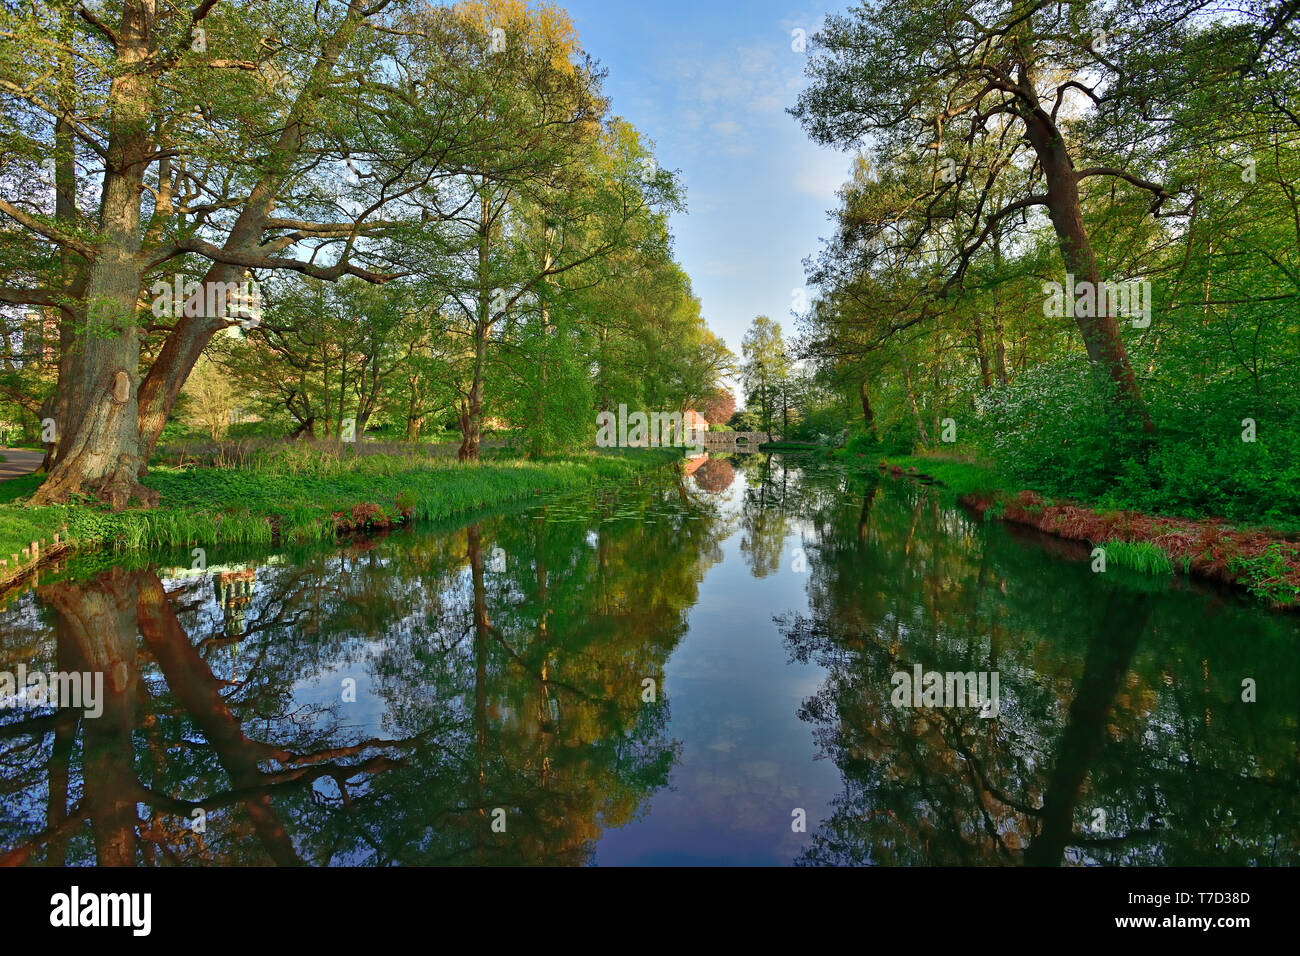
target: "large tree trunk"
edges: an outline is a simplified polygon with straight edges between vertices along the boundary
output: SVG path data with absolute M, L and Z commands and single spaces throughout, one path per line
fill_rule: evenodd
M 1112 592 L 1106 603 L 1112 614 L 1096 615 L 1096 620 L 1123 620 L 1129 623 L 1116 634 L 1094 638 L 1089 642 L 1081 676 L 1074 684 L 1075 696 L 1070 706 L 1066 724 L 1053 749 L 1055 760 L 1043 793 L 1039 830 L 1025 850 L 1024 863 L 1036 866 L 1061 866 L 1066 848 L 1083 837 L 1074 833 L 1074 819 L 1089 773 L 1108 742 L 1107 726 L 1111 719 L 1116 698 L 1122 687 L 1141 635 L 1152 614 L 1150 603 L 1132 598 L 1120 592 Z
M 46 451 L 41 470 L 48 473 L 57 458 L 59 445 L 58 438 L 67 428 L 67 392 L 71 378 L 71 364 L 78 320 L 85 314 L 73 304 L 81 301 L 85 293 L 86 270 L 84 260 L 65 245 L 60 251 L 60 283 L 63 299 L 59 304 L 59 336 L 55 391 L 41 413 L 42 418 L 52 418 L 55 423 L 55 441 L 45 444 Z M 59 54 L 60 77 L 58 91 L 60 114 L 55 123 L 55 218 L 63 229 L 74 233 L 79 227 L 76 199 L 77 191 L 75 129 L 65 117 L 74 113 L 76 102 L 76 81 L 74 64 L 68 54 Z M 72 33 L 71 16 L 61 18 L 60 28 L 61 40 L 70 50 Z
M 202 732 L 205 740 L 235 789 L 247 795 L 241 803 L 269 856 L 279 866 L 295 866 L 303 864 L 264 784 L 265 778 L 258 764 L 262 761 L 283 761 L 288 754 L 247 736 L 221 693 L 222 687 L 185 632 L 156 573 L 139 572 L 138 628 L 163 674 L 169 689 Z
M 1006 386 L 1008 382 L 1005 339 L 1000 314 L 1000 301 L 997 281 L 992 288 L 992 298 L 993 306 L 991 314 L 994 340 L 994 367 L 1000 384 Z M 995 265 L 995 270 L 1000 280 L 1002 264 L 1000 234 L 995 228 L 993 249 Z
M 93 329 L 77 343 L 65 398 L 67 424 L 53 468 L 33 499 L 34 505 L 65 501 L 72 495 L 90 493 L 120 510 L 135 498 L 148 505 L 157 504 L 158 494 L 137 482 L 141 462 L 138 437 L 136 376 L 140 357 L 139 338 L 134 322 L 140 282 L 140 270 L 116 250 L 105 250 L 92 267 L 88 293 L 91 303 L 88 313 L 90 323 L 110 330 L 108 336 L 96 336 Z
M 411 416 L 407 421 L 406 440 L 409 443 L 413 443 L 418 442 L 420 433 L 422 426 L 422 417 Z
M 929 448 L 930 442 L 911 383 L 910 368 L 910 362 L 905 352 L 902 352 L 902 366 L 904 378 L 906 396 L 912 411 L 919 438 L 923 448 Z
M 995 368 L 998 380 L 1001 385 L 1007 385 L 1009 380 L 1007 368 L 1006 347 L 1000 318 L 995 310 L 993 315 L 994 347 Z
M 539 375 L 534 414 L 534 428 L 530 446 L 530 458 L 540 458 L 545 450 L 545 406 L 547 382 L 547 367 L 550 331 L 549 326 L 549 308 L 546 296 L 546 284 L 545 279 L 541 285 L 539 316 L 540 328 L 539 361 Z M 544 230 L 543 273 L 548 272 L 552 266 L 551 244 L 554 231 L 553 227 L 547 226 Z
M 134 256 L 135 232 L 138 224 L 139 166 L 128 174 L 111 173 L 103 201 L 103 218 L 109 238 L 90 270 L 87 292 L 89 328 L 78 338 L 69 365 L 70 374 L 64 396 L 66 424 L 51 473 L 33 498 L 35 505 L 66 501 L 70 495 L 89 493 L 122 510 L 133 498 L 150 505 L 157 503 L 158 495 L 137 482 L 141 461 L 138 436 L 137 382 L 140 354 L 136 317 L 142 272 Z
M 477 861 L 481 863 L 488 827 L 485 801 L 487 754 L 489 727 L 488 702 L 488 654 L 491 626 L 487 608 L 483 550 L 481 544 L 480 527 L 476 524 L 466 528 L 468 560 L 470 564 L 474 603 L 473 615 L 475 676 L 474 704 L 475 746 L 474 808 L 479 819 L 474 831 Z
M 348 47 L 365 17 L 362 6 L 353 7 L 324 47 L 312 68 L 308 81 L 270 153 L 275 159 L 251 191 L 223 246 L 226 251 L 238 254 L 260 253 L 266 223 L 274 211 L 289 167 L 302 149 L 305 117 L 317 108 L 319 95 L 344 50 Z M 141 467 L 146 465 L 186 380 L 214 334 L 228 325 L 224 317 L 208 315 L 205 307 L 198 315 L 179 317 L 175 330 L 169 335 L 140 387 L 139 410 Z M 214 261 L 204 277 L 204 288 L 210 282 L 232 282 L 243 277 L 244 267 Z
M 1027 138 L 1035 151 L 1046 180 L 1046 206 L 1054 228 L 1067 272 L 1074 274 L 1077 282 L 1088 281 L 1096 292 L 1101 286 L 1099 271 L 1083 217 L 1074 167 L 1060 130 L 1038 104 L 1028 69 L 1022 68 L 1020 79 L 1022 98 L 1030 105 L 1023 112 Z M 1090 360 L 1105 371 L 1116 385 L 1120 400 L 1128 405 L 1145 430 L 1153 430 L 1135 374 L 1129 361 L 1116 318 L 1109 314 L 1109 309 L 1093 308 L 1094 316 L 1074 316 Z
M 136 68 L 149 54 L 153 8 L 149 3 L 127 2 L 116 46 L 122 68 L 110 86 L 107 160 L 99 217 L 99 252 L 89 269 L 86 291 L 86 327 L 75 341 L 64 398 L 66 418 L 51 472 L 31 501 L 40 504 L 65 501 L 71 495 L 89 492 L 121 510 L 134 498 L 155 505 L 158 495 L 137 483 L 141 460 L 138 433 L 137 379 L 140 353 L 136 316 L 142 282 L 140 208 L 143 178 L 152 148 L 149 139 L 153 79 L 147 70 Z
M 973 317 L 975 342 L 982 386 L 983 390 L 988 391 L 992 389 L 992 372 L 987 351 L 982 320 L 977 311 Z
M 151 455 L 183 385 L 215 332 L 228 326 L 221 317 L 197 316 L 188 320 L 180 319 L 174 331 L 168 337 L 140 387 L 138 423 L 142 470 Z M 223 267 L 213 267 L 204 278 L 204 289 L 210 281 L 234 281 L 225 277 L 228 271 Z M 223 278 L 211 279 L 214 274 Z
M 459 421 L 462 437 L 462 442 L 458 450 L 458 459 L 462 461 L 478 461 L 482 420 L 482 395 L 483 387 L 480 355 L 485 355 L 485 343 L 476 331 L 476 356 L 472 384 L 467 398 L 462 399 Z

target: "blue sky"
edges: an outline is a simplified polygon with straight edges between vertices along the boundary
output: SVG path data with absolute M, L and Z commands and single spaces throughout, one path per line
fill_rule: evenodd
M 755 314 L 767 314 L 780 322 L 787 335 L 793 331 L 793 290 L 803 287 L 802 259 L 817 250 L 819 237 L 828 233 L 826 211 L 836 206 L 835 191 L 848 176 L 850 156 L 813 145 L 786 110 L 806 83 L 803 72 L 807 54 L 792 50 L 792 30 L 803 29 L 811 36 L 827 11 L 845 10 L 850 0 L 823 5 L 763 0 L 639 2 L 624 0 L 558 0 L 571 16 L 586 50 L 610 70 L 605 88 L 614 110 L 654 142 L 659 166 L 680 171 L 689 210 L 673 220 L 677 257 L 690 276 L 709 325 L 739 355 L 742 336 Z

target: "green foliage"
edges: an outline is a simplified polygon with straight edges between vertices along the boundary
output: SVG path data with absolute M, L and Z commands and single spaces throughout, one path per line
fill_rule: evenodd
M 673 450 L 611 450 L 540 462 L 506 458 L 465 465 L 452 459 L 386 455 L 327 454 L 318 447 L 288 445 L 263 452 L 243 467 L 154 467 L 144 482 L 162 494 L 161 508 L 115 513 L 88 501 L 70 505 L 30 507 L 20 503 L 0 504 L 0 556 L 7 557 L 36 539 L 49 541 L 64 528 L 79 545 L 129 551 L 174 546 L 204 546 L 226 543 L 270 545 L 279 527 L 281 539 L 300 540 L 333 536 L 341 525 L 346 526 L 357 503 L 379 502 L 378 523 L 413 520 L 435 520 L 502 504 L 535 494 L 574 490 L 599 482 L 624 480 L 677 459 Z
M 844 453 L 850 457 L 878 455 L 882 449 L 881 444 L 878 438 L 865 432 L 861 432 L 851 436 L 844 446 Z
M 1300 583 L 1295 578 L 1292 568 L 1300 555 L 1300 549 L 1277 542 L 1268 546 L 1264 553 L 1254 558 L 1234 558 L 1229 565 L 1229 570 L 1240 575 L 1251 593 L 1262 599 L 1279 606 L 1293 604 L 1300 600 Z
M 1108 567 L 1112 565 L 1131 569 L 1147 575 L 1164 575 L 1174 572 L 1174 565 L 1168 554 L 1156 544 L 1148 541 L 1129 542 L 1118 540 L 1103 542 Z
M 1218 381 L 1197 389 L 1192 383 L 1150 389 L 1154 432 L 1144 435 L 1112 400 L 1112 383 L 1092 372 L 1083 359 L 1043 363 L 1027 371 L 1008 386 L 991 392 L 981 401 L 971 430 L 981 450 L 995 459 L 1009 479 L 1047 494 L 1088 500 L 1109 508 L 1182 516 L 1219 515 L 1236 522 L 1291 527 L 1300 523 L 1300 403 L 1290 396 L 1244 393 L 1230 381 Z M 1255 441 L 1243 441 L 1245 419 L 1255 421 Z
M 1102 499 L 1113 506 L 1150 512 L 1193 516 L 1213 513 L 1237 522 L 1290 528 L 1300 526 L 1300 404 L 1292 393 L 1274 398 L 1232 389 L 1226 382 L 1209 388 L 1162 394 L 1152 408 L 1158 434 L 1141 455 L 1123 461 L 1111 492 Z M 1255 421 L 1255 441 L 1243 441 L 1243 420 Z
M 594 391 L 586 359 L 582 352 L 578 329 L 574 328 L 569 315 L 553 315 L 552 320 L 558 323 L 544 331 L 536 322 L 521 332 L 516 348 L 532 357 L 530 361 L 518 361 L 518 352 L 512 349 L 513 362 L 503 362 L 497 377 L 498 400 L 493 407 L 516 426 L 510 437 L 512 446 L 538 457 L 552 455 L 591 444 L 595 428 Z
M 1022 20 L 1014 7 L 990 9 L 974 23 L 946 5 L 923 0 L 909 4 L 861 4 L 827 19 L 808 65 L 809 82 L 794 112 L 815 141 L 863 149 L 844 188 L 832 231 L 807 273 L 818 294 L 800 323 L 818 372 L 845 392 L 859 386 L 887 455 L 943 448 L 941 422 L 955 421 L 959 441 L 994 459 L 1008 481 L 1053 495 L 1085 499 L 1109 507 L 1300 528 L 1300 325 L 1300 221 L 1295 216 L 1300 153 L 1294 37 L 1265 5 L 1186 18 L 1153 1 L 1116 6 L 1090 2 L 1037 8 Z M 1050 290 L 1086 280 L 1094 265 L 1100 282 L 1134 283 L 1142 299 L 1114 325 L 1078 320 L 1047 297 Z M 1035 137 L 1024 123 L 1040 102 L 1069 87 L 1105 92 L 1051 115 L 1051 135 Z M 1078 199 L 1050 195 L 1042 180 L 1053 160 L 1048 142 L 1083 170 Z M 999 78 L 1030 50 L 1039 89 L 1007 90 Z M 1092 32 L 1091 26 L 1128 39 L 1106 53 L 1063 38 Z M 973 121 L 958 133 L 952 115 L 936 143 L 931 119 L 942 103 Z M 1026 32 L 1026 46 L 987 55 L 1009 29 Z M 1129 78 L 1121 90 L 1100 79 L 1117 70 Z M 1256 422 L 1257 441 L 1242 441 L 1246 418 Z M 1052 226 L 1073 218 L 1069 239 Z M 1224 116 L 1232 116 L 1233 136 L 1223 136 Z
M 880 437 L 880 450 L 889 455 L 910 455 L 917 447 L 920 442 L 920 434 L 910 418 L 899 416 L 878 424 Z
M 758 315 L 753 321 L 742 342 L 742 349 L 745 361 L 742 370 L 742 379 L 745 389 L 747 407 L 758 413 L 761 430 L 767 431 L 784 426 L 786 416 L 781 413 L 789 407 L 788 394 L 791 365 L 780 324 L 763 315 Z
M 1098 499 L 1109 493 L 1124 462 L 1141 451 L 1141 434 L 1114 401 L 1114 386 L 1083 358 L 1046 362 L 1026 371 L 1009 385 L 985 394 L 978 405 L 980 414 L 973 424 L 974 440 L 1007 474 L 1025 486 L 1048 493 Z

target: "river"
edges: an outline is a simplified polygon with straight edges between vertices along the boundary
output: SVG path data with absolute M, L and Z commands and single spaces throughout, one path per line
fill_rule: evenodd
M 760 865 L 1293 864 L 1300 862 L 1300 617 L 1272 612 L 1235 593 L 1117 570 L 1094 574 L 1086 549 L 975 517 L 918 482 L 851 473 L 812 456 L 721 456 L 626 487 L 545 499 L 461 523 L 410 528 L 372 539 L 263 551 L 209 549 L 201 571 L 186 550 L 116 564 L 106 555 L 79 560 L 9 598 L 0 614 L 0 672 L 103 674 L 99 699 L 56 708 L 32 693 L 0 695 L 0 861 L 33 864 L 756 864 Z M 920 694 L 930 674 L 996 678 L 993 701 Z

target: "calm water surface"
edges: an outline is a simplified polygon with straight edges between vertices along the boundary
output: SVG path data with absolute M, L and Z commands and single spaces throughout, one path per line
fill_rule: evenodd
M 136 568 L 81 562 L 10 598 L 0 614 L 0 671 L 100 671 L 107 675 L 101 716 L 6 698 L 0 713 L 0 862 L 36 864 L 1011 864 L 1295 864 L 1300 858 L 1300 618 L 1260 610 L 1236 595 L 1118 572 L 1092 574 L 1085 550 L 981 521 L 912 482 L 854 476 L 810 458 L 753 455 L 711 459 L 685 477 L 663 475 L 628 488 L 551 499 L 463 526 L 420 528 L 346 546 L 209 554 L 207 573 L 193 573 L 185 550 Z M 891 677 L 923 671 L 998 673 L 997 716 L 969 707 L 894 707 Z M 1244 680 L 1255 681 L 1256 701 L 1242 701 Z

